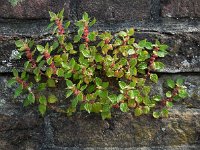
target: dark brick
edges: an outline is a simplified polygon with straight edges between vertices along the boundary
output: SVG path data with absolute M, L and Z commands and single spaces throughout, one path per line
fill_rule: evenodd
M 145 19 L 150 18 L 150 2 L 152 1 L 146 0 L 122 0 L 124 1 L 118 0 L 81 0 L 78 9 L 78 11 L 79 19 L 84 11 L 89 13 L 91 17 L 96 17 L 98 21 L 99 20 L 104 21 L 112 20 L 116 21 L 133 20 L 141 20 Z
M 155 33 L 137 32 L 136 35 L 136 39 L 143 39 L 147 38 L 149 40 L 153 42 L 157 39 L 158 39 L 169 46 L 169 55 L 166 56 L 165 59 L 161 59 L 161 60 L 166 66 L 164 70 L 162 72 L 174 73 L 179 72 L 200 72 L 200 67 L 199 69 L 200 61 L 200 53 L 199 49 L 200 45 L 200 34 L 198 33 L 178 33 L 173 35 L 169 35 L 165 34 Z M 12 68 L 17 66 L 18 67 L 23 65 L 22 61 L 16 60 L 11 59 L 11 55 L 16 49 L 14 44 L 14 40 L 4 39 L 4 41 L 0 41 L 0 72 L 9 72 L 13 69 Z M 51 38 L 41 38 L 38 42 L 45 41 Z
M 27 0 L 20 2 L 15 6 L 13 6 L 7 1 L 9 0 L 2 0 L 0 6 L 0 18 L 9 18 L 28 19 L 40 19 L 45 18 L 45 19 L 49 18 L 49 14 L 48 11 L 58 12 L 59 11 L 63 8 L 65 8 L 65 16 L 69 17 L 69 10 L 70 12 L 69 6 L 70 0 L 33 0 Z
M 163 146 L 167 145 L 174 146 L 184 144 L 195 144 L 198 136 L 198 131 L 200 127 L 200 113 L 198 109 L 191 110 L 187 109 L 178 110 L 178 109 L 171 110 L 169 119 L 154 119 L 149 116 L 133 117 L 131 113 L 121 114 L 115 114 L 111 120 L 102 121 L 100 117 L 89 115 L 76 115 L 70 118 L 55 116 L 57 117 L 51 117 L 51 121 L 54 131 L 54 137 L 55 145 L 62 147 L 78 147 L 81 149 L 87 147 L 99 147 L 103 148 L 108 147 L 115 147 L 122 148 L 144 146 L 150 147 L 152 146 Z
M 200 16 L 200 1 L 198 0 L 161 0 L 162 6 L 162 16 L 165 17 L 175 17 L 182 18 L 186 17 L 195 18 L 199 18 Z

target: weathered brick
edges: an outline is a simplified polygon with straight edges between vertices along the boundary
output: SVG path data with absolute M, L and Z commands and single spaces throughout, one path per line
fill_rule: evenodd
M 66 1 L 60 0 L 27 0 L 20 2 L 15 6 L 12 6 L 11 3 L 8 2 L 8 0 L 4 0 L 0 2 L 0 18 L 7 18 L 30 19 L 34 19 L 49 18 L 49 14 L 48 11 L 58 12 L 59 11 L 63 8 L 65 9 L 65 15 L 68 16 L 69 16 L 69 6 L 70 0 L 64 0 Z
M 131 113 L 121 114 L 115 114 L 111 120 L 105 121 L 101 120 L 100 117 L 94 116 L 88 116 L 83 114 L 80 116 L 76 115 L 69 119 L 65 117 L 51 117 L 51 120 L 54 131 L 54 137 L 55 145 L 65 147 L 78 147 L 82 149 L 86 147 L 113 147 L 126 148 L 144 146 L 150 147 L 153 146 L 163 146 L 168 145 L 173 146 L 185 144 L 199 144 L 198 137 L 199 136 L 198 131 L 200 127 L 200 113 L 198 109 L 188 109 L 176 110 L 172 110 L 168 119 L 154 119 L 149 116 L 143 116 L 137 118 L 133 117 Z
M 181 18 L 186 17 L 195 18 L 199 18 L 200 16 L 200 1 L 198 0 L 161 0 L 162 10 L 162 16 L 165 17 L 176 17 Z
M 146 0 L 122 0 L 124 1 L 118 0 L 81 0 L 78 9 L 78 14 L 80 18 L 83 12 L 87 12 L 91 15 L 90 16 L 98 18 L 96 19 L 98 20 L 105 21 L 112 20 L 116 21 L 133 20 L 141 20 L 145 19 L 150 18 L 150 2 L 152 1 Z

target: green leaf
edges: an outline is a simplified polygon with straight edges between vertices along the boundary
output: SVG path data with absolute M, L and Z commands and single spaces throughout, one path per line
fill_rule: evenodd
M 154 69 L 157 70 L 161 70 L 166 66 L 161 62 L 155 62 L 152 64 Z
M 90 93 L 94 92 L 94 91 L 96 87 L 94 84 L 93 85 L 89 85 L 87 89 L 88 93 Z
M 133 82 L 130 82 L 129 86 L 132 88 L 135 88 L 136 84 L 136 81 L 131 81 Z
M 151 72 L 150 77 L 151 81 L 155 82 L 156 84 L 158 82 L 158 78 L 157 74 L 152 74 Z
M 65 24 L 65 29 L 67 29 L 70 25 L 70 21 L 67 21 Z
M 172 88 L 172 90 L 175 86 L 175 82 L 171 79 L 167 79 L 167 83 L 168 87 Z
M 109 84 L 109 82 L 104 82 L 103 81 L 102 86 L 104 89 L 108 88 Z
M 22 40 L 19 40 L 15 41 L 15 43 L 16 47 L 20 48 L 24 46 L 24 42 Z
M 67 90 L 66 95 L 65 93 L 67 99 L 68 98 L 73 94 L 73 91 L 71 90 Z
M 110 95 L 109 94 L 108 98 L 112 103 L 116 103 L 117 101 L 117 96 L 114 94 Z
M 163 51 L 167 50 L 169 46 L 167 45 L 160 45 L 159 47 L 161 51 Z
M 179 78 L 178 80 L 177 78 L 176 85 L 180 87 L 181 86 L 183 85 L 184 81 L 183 79 Z
M 90 51 L 86 49 L 80 52 L 84 55 L 83 56 L 87 58 L 90 57 Z
M 143 102 L 144 100 L 144 104 L 146 99 L 143 97 L 139 95 L 137 96 L 135 96 L 135 101 L 139 103 L 139 104 Z
M 124 100 L 124 95 L 123 94 L 119 94 L 117 97 L 117 103 L 122 102 L 120 101 Z
M 84 106 L 85 109 L 89 114 L 92 110 L 92 104 L 88 103 L 87 102 Z
M 102 80 L 100 78 L 96 77 L 95 80 L 95 82 L 97 86 L 101 86 L 102 84 Z
M 162 117 L 168 117 L 168 115 L 169 111 L 165 108 L 163 108 L 161 112 Z
M 44 65 L 45 64 L 45 60 L 42 60 L 38 65 L 39 68 L 42 68 Z
M 27 100 L 29 99 L 25 99 L 23 102 L 23 106 L 26 107 L 30 105 L 31 103 Z
M 144 51 L 140 52 L 140 53 L 138 57 L 138 61 L 142 62 L 143 61 L 144 61 L 150 57 L 149 53 L 147 51 Z
M 78 101 L 82 101 L 83 99 L 83 95 L 81 91 L 76 97 Z
M 91 41 L 95 41 L 96 39 L 96 37 L 97 33 L 93 31 L 94 32 L 90 32 L 88 36 L 89 40 Z
M 169 53 L 166 51 L 158 51 L 157 53 L 158 57 L 164 57 Z
M 184 98 L 188 97 L 188 93 L 187 93 L 186 89 L 180 89 L 178 92 L 178 96 L 182 98 Z
M 128 90 L 128 95 L 129 95 L 131 99 L 133 99 L 139 95 L 141 93 L 137 90 L 130 90 L 129 92 Z
M 47 105 L 47 101 L 45 96 L 43 95 L 41 96 L 40 96 L 39 100 L 40 104 L 45 105 Z
M 172 97 L 172 95 L 171 91 L 169 91 L 166 93 L 166 97 L 168 97 L 168 98 Z
M 153 100 L 156 101 L 160 101 L 161 100 L 161 96 L 159 95 L 155 95 L 154 97 L 153 95 Z
M 56 75 L 57 73 L 58 77 L 64 77 L 64 70 L 61 68 L 57 69 Z
M 42 45 L 37 45 L 37 50 L 41 53 L 43 53 L 45 49 L 44 48 Z
M 54 49 L 58 48 L 59 44 L 57 41 L 55 41 L 52 46 L 52 50 L 56 50 Z
M 52 64 L 53 58 L 51 57 L 47 59 L 47 64 L 50 65 Z
M 129 55 L 131 55 L 135 54 L 135 50 L 133 49 L 129 49 L 128 52 Z
M 73 87 L 74 85 L 72 81 L 67 79 L 66 82 L 67 87 Z
M 167 108 L 168 107 L 172 107 L 173 105 L 173 103 L 168 101 L 166 103 Z
M 39 74 L 37 75 L 35 75 L 34 78 L 36 82 L 39 82 L 41 79 L 41 75 Z
M 19 76 L 18 71 L 14 68 L 12 71 L 14 76 L 17 77 Z
M 112 118 L 111 117 L 111 112 L 109 111 L 107 112 L 101 112 L 101 116 L 103 120 L 108 119 Z
M 33 72 L 35 75 L 39 75 L 40 71 L 40 68 L 36 67 L 33 71 Z
M 54 21 L 57 17 L 58 16 L 54 13 L 50 11 L 49 10 L 49 14 L 51 18 L 51 21 Z
M 89 24 L 90 27 L 94 25 L 96 23 L 96 19 L 94 18 Z
M 27 60 L 24 64 L 24 69 L 27 70 L 30 66 L 30 62 L 28 61 Z
M 53 69 L 49 67 L 48 69 L 47 67 L 46 73 L 45 73 L 48 78 L 52 78 L 51 77 L 53 73 Z
M 135 38 L 130 38 L 128 41 L 129 46 L 130 45 L 133 45 L 135 41 Z
M 55 80 L 54 80 L 50 78 L 47 80 L 47 83 L 48 87 L 56 87 L 56 85 Z
M 38 107 L 38 109 L 41 115 L 42 115 L 43 117 L 46 112 L 46 105 L 40 104 Z
M 145 70 L 143 69 L 147 69 L 147 64 L 144 62 L 142 62 L 138 64 L 138 69 Z
M 98 55 L 95 55 L 95 61 L 98 62 L 102 62 L 104 60 L 102 56 L 100 54 L 96 54 Z
M 92 112 L 97 113 L 101 112 L 102 110 L 102 104 L 98 102 L 96 104 L 95 102 L 92 106 Z
M 46 89 L 46 85 L 48 84 L 44 83 L 40 83 L 37 88 L 39 91 L 42 91 Z
M 127 31 L 128 35 L 128 36 L 132 36 L 134 33 L 134 28 L 131 28 Z
M 151 50 L 153 47 L 151 42 L 146 42 L 145 44 L 145 48 L 149 50 Z
M 50 23 L 47 27 L 47 29 L 50 29 L 54 24 L 54 22 Z
M 144 114 L 148 114 L 150 111 L 150 107 L 148 106 L 144 106 L 143 109 L 142 109 Z
M 86 84 L 82 86 L 81 85 L 80 91 L 84 91 L 87 87 L 89 85 Z
M 43 57 L 43 55 L 39 55 L 36 60 L 37 63 L 41 61 Z
M 14 96 L 14 98 L 16 98 L 23 92 L 23 88 L 21 84 L 15 91 Z
M 149 94 L 151 89 L 150 86 L 144 86 L 142 90 L 142 92 L 144 95 L 148 95 Z
M 109 68 L 106 73 L 107 76 L 109 77 L 113 77 L 114 75 L 114 71 L 110 68 Z
M 64 8 L 58 13 L 58 17 L 61 18 L 63 17 L 64 12 Z
M 120 31 L 118 34 L 120 35 L 118 36 L 125 37 L 127 36 L 127 33 L 123 31 Z
M 66 48 L 69 52 L 69 50 L 73 50 L 74 49 L 72 43 L 68 42 L 66 46 Z
M 131 67 L 131 68 L 135 66 L 136 66 L 137 62 L 137 59 L 131 59 L 130 63 Z
M 145 83 L 145 79 L 141 78 L 138 78 L 137 81 L 137 86 L 141 87 L 142 86 L 143 87 Z
M 128 112 L 129 111 L 128 104 L 126 103 L 121 103 L 120 106 L 120 110 L 123 112 Z
M 88 13 L 84 12 L 82 18 L 84 21 L 89 21 Z
M 146 45 L 146 39 L 142 40 L 137 44 L 142 48 L 144 48 Z
M 76 43 L 80 41 L 81 37 L 80 35 L 75 35 L 73 41 L 74 39 L 74 43 Z
M 13 78 L 7 81 L 9 82 L 7 83 L 8 85 L 8 87 L 10 87 L 17 82 L 15 78 Z
M 118 46 L 122 45 L 123 43 L 124 42 L 120 39 L 118 37 L 115 41 L 113 46 L 117 47 Z M 102 44 L 103 44 L 103 43 L 102 42 Z
M 52 104 L 57 102 L 58 100 L 56 96 L 52 94 L 51 93 L 48 97 L 48 103 Z
M 141 108 L 140 107 L 136 107 L 138 108 L 135 108 L 134 113 L 135 116 L 138 116 L 142 115 L 143 112 Z
M 126 84 L 124 81 L 120 81 L 118 82 L 120 87 L 122 90 L 126 88 L 127 85 Z
M 70 68 L 74 68 L 76 64 L 76 62 L 74 58 L 73 58 L 69 61 L 69 65 L 72 67 Z
M 104 104 L 102 108 L 102 112 L 110 112 L 110 110 L 111 106 L 109 104 L 105 103 Z
M 160 117 L 160 112 L 155 112 L 154 110 L 153 115 L 153 117 L 157 119 Z
M 27 98 L 30 104 L 36 103 L 35 102 L 35 97 L 33 93 L 29 93 Z

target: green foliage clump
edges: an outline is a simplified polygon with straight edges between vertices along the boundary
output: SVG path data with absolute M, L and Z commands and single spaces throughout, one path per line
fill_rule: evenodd
M 89 113 L 100 113 L 103 119 L 111 118 L 111 113 L 114 109 L 118 109 L 123 112 L 127 112 L 133 110 L 135 116 L 151 113 L 154 118 L 164 117 L 168 117 L 168 108 L 173 107 L 173 102 L 178 100 L 187 96 L 187 92 L 182 80 L 178 79 L 176 82 L 170 79 L 166 81 L 169 89 L 163 98 L 159 95 L 150 96 L 151 89 L 149 82 L 155 85 L 158 81 L 158 77 L 155 71 L 163 69 L 164 64 L 156 59 L 166 57 L 168 46 L 160 43 L 158 40 L 154 43 L 144 40 L 136 42 L 134 36 L 134 29 L 132 28 L 125 31 L 121 31 L 113 35 L 109 32 L 98 33 L 97 31 L 90 31 L 89 28 L 95 24 L 96 20 L 89 18 L 87 13 L 84 13 L 82 19 L 76 22 L 77 34 L 72 38 L 69 36 L 68 29 L 70 22 L 63 23 L 63 10 L 57 14 L 50 12 L 51 20 L 48 28 L 53 28 L 53 32 L 55 39 L 52 43 L 46 42 L 46 45 L 35 45 L 33 41 L 29 40 L 19 40 L 15 42 L 19 52 L 19 56 L 25 55 L 28 59 L 24 64 L 24 70 L 20 75 L 16 69 L 13 70 L 14 77 L 9 81 L 10 85 L 17 82 L 19 86 L 15 92 L 15 97 L 19 96 L 22 92 L 27 92 L 28 96 L 24 101 L 24 106 L 37 105 L 39 111 L 43 116 L 48 109 L 52 109 L 66 114 L 70 116 L 79 109 L 87 111 Z M 53 93 L 49 94 L 45 94 L 46 90 L 58 87 L 60 82 L 65 82 L 65 100 L 60 100 Z M 66 104 L 65 108 L 58 106 L 62 101 Z M 34 75 L 34 80 L 30 79 L 29 74 Z

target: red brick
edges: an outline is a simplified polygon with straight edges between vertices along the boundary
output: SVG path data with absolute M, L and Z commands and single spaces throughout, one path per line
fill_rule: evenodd
M 25 0 L 21 2 L 19 2 L 16 6 L 12 6 L 11 3 L 8 2 L 8 0 L 1 0 L 0 9 L 0 18 L 5 18 L 24 19 L 45 19 L 49 18 L 49 14 L 48 11 L 51 11 L 49 10 L 56 12 L 60 11 L 63 8 L 65 8 L 65 15 L 68 16 L 69 16 L 69 4 L 70 0 L 30 0 Z

